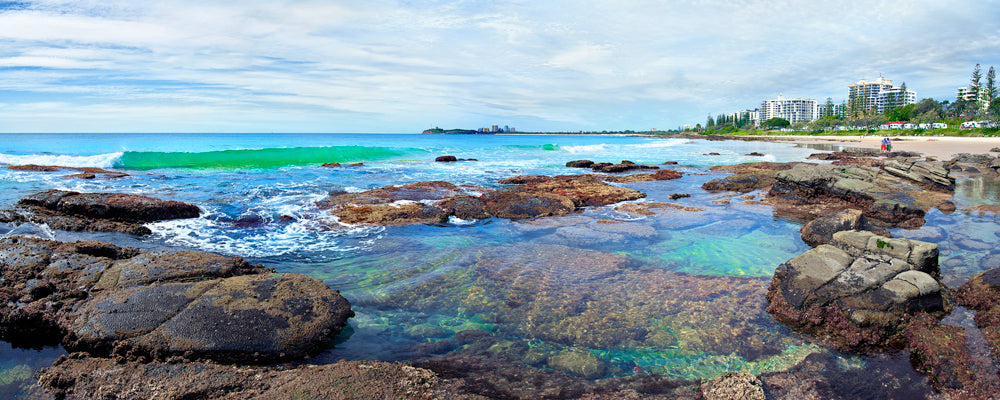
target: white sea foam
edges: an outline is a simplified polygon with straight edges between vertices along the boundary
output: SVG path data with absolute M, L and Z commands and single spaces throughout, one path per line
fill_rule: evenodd
M 597 144 L 595 145 L 590 145 L 568 146 L 560 146 L 560 149 L 573 154 L 582 153 L 596 152 L 603 151 L 608 149 L 608 144 Z
M 658 148 L 671 147 L 684 144 L 691 143 L 691 140 L 687 139 L 667 139 L 663 140 L 652 141 L 646 143 L 632 144 L 625 145 L 622 147 L 629 148 Z
M 14 155 L 0 153 L 0 163 L 12 165 L 25 165 L 29 164 L 42 165 L 49 165 L 71 167 L 87 167 L 112 168 L 124 153 L 121 152 L 103 154 L 87 156 L 76 156 L 70 155 L 48 154 Z
M 145 225 L 152 230 L 155 237 L 170 245 L 194 248 L 203 251 L 250 257 L 275 257 L 293 253 L 301 254 L 305 253 L 322 254 L 335 257 L 339 254 L 351 252 L 370 245 L 370 240 L 385 230 L 382 226 L 352 225 L 341 223 L 326 210 L 321 210 L 314 204 L 326 196 L 322 194 L 294 192 L 265 199 L 259 206 L 245 212 L 241 217 L 258 217 L 261 226 L 240 227 L 217 211 L 208 210 L 199 218 L 157 222 Z M 276 216 L 289 217 L 287 221 L 274 220 Z

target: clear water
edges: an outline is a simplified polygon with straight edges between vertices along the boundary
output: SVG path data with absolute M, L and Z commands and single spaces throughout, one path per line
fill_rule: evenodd
M 145 239 L 116 234 L 40 232 L 64 240 L 96 238 L 136 247 L 190 249 L 240 256 L 282 271 L 306 274 L 322 280 L 350 300 L 357 315 L 332 348 L 310 361 L 322 363 L 345 359 L 417 360 L 456 350 L 450 344 L 458 331 L 481 330 L 503 340 L 496 353 L 511 347 L 529 348 L 522 361 L 533 368 L 547 368 L 544 358 L 567 350 L 589 352 L 607 366 L 606 377 L 651 372 L 684 379 L 707 378 L 738 370 L 756 373 L 786 370 L 815 352 L 840 358 L 788 331 L 764 312 L 766 286 L 776 266 L 808 249 L 798 236 L 799 225 L 772 217 L 771 209 L 728 194 L 707 194 L 700 184 L 724 174 L 708 171 L 709 166 L 757 161 L 801 161 L 815 150 L 775 143 L 602 136 L 513 136 L 321 134 L 150 134 L 4 135 L 0 135 L 0 163 L 103 167 L 129 172 L 128 178 L 83 180 L 63 177 L 71 172 L 35 173 L 0 169 L 0 208 L 7 208 L 26 195 L 54 188 L 79 191 L 136 193 L 197 204 L 204 210 L 202 218 L 149 224 L 155 234 Z M 487 220 L 398 227 L 345 226 L 313 204 L 334 190 L 359 191 L 383 186 L 433 180 L 498 189 L 497 179 L 523 174 L 581 174 L 590 170 L 565 168 L 565 162 L 579 159 L 616 162 L 625 159 L 650 165 L 677 160 L 682 179 L 622 185 L 648 193 L 640 202 L 671 202 L 704 210 L 699 212 L 665 209 L 649 217 L 615 210 L 612 206 L 591 208 L 569 216 L 528 221 Z M 933 211 L 923 229 L 897 233 L 940 243 L 946 283 L 957 284 L 991 265 L 997 238 L 996 216 L 959 212 L 947 216 Z M 59 350 L 0 350 L 0 360 L 40 360 L 23 364 L 33 369 L 47 365 Z M 986 185 L 962 184 L 955 198 L 960 207 L 998 200 Z M 479 161 L 436 164 L 434 157 L 448 154 Z M 866 359 L 842 358 L 846 369 L 866 369 Z M 356 167 L 324 168 L 322 162 L 364 163 Z M 689 198 L 668 200 L 673 193 L 691 194 Z M 766 157 L 745 156 L 756 150 Z M 13 234 L 6 225 L 0 234 Z M 714 201 L 728 197 L 729 205 Z

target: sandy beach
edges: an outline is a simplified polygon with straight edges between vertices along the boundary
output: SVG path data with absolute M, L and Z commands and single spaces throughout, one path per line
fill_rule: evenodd
M 955 154 L 964 153 L 990 153 L 990 149 L 1000 146 L 1000 138 L 972 137 L 892 137 L 893 150 L 900 151 L 912 151 L 943 160 L 951 159 Z M 779 142 L 810 144 L 823 144 L 879 149 L 882 136 L 765 136 Z M 752 136 L 758 138 L 762 136 Z

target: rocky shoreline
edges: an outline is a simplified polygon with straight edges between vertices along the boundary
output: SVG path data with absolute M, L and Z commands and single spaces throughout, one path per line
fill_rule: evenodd
M 387 398 L 416 399 L 555 398 L 628 399 L 829 398 L 833 377 L 821 376 L 832 361 L 813 355 L 787 371 L 759 374 L 732 373 L 706 382 L 670 379 L 639 371 L 628 377 L 608 378 L 609 366 L 585 352 L 534 349 L 519 342 L 506 342 L 479 330 L 460 331 L 451 339 L 430 343 L 436 355 L 409 364 L 372 361 L 342 361 L 327 365 L 309 365 L 308 358 L 327 347 L 353 314 L 348 301 L 320 281 L 298 274 L 281 274 L 239 258 L 184 251 L 142 251 L 99 241 L 59 242 L 26 237 L 0 238 L 1 295 L 0 338 L 20 346 L 62 344 L 71 354 L 58 360 L 39 377 L 39 384 L 57 398 Z M 543 283 L 557 281 L 536 266 L 551 260 L 578 266 L 570 282 L 590 290 L 596 300 L 579 315 L 591 324 L 615 327 L 616 336 L 575 333 L 574 341 L 605 348 L 672 345 L 670 332 L 634 327 L 603 313 L 620 299 L 590 281 L 611 276 L 664 304 L 644 306 L 645 320 L 713 298 L 712 289 L 754 294 L 766 302 L 737 305 L 722 314 L 736 319 L 765 313 L 816 342 L 839 351 L 876 354 L 906 349 L 916 371 L 926 376 L 934 389 L 952 399 L 988 398 L 999 390 L 991 381 L 977 378 L 963 334 L 939 322 L 958 305 L 972 310 L 995 358 L 1000 356 L 1000 271 L 984 271 L 956 290 L 941 284 L 937 245 L 916 240 L 891 238 L 885 228 L 919 228 L 928 210 L 956 211 L 950 200 L 956 184 L 951 173 L 996 174 L 1000 164 L 995 157 L 966 155 L 942 163 L 902 152 L 879 158 L 862 151 L 816 155 L 831 164 L 793 163 L 753 163 L 713 168 L 733 174 L 704 184 L 708 192 L 763 192 L 762 203 L 772 206 L 774 215 L 803 223 L 802 239 L 815 248 L 779 266 L 771 280 L 715 277 L 697 285 L 683 274 L 628 269 L 628 257 L 549 244 L 515 248 L 485 248 L 468 268 L 484 296 L 460 306 L 490 312 L 499 322 L 518 318 L 517 308 L 548 307 L 579 299 L 548 298 Z M 385 187 L 357 193 L 332 193 L 318 204 L 347 224 L 403 225 L 444 223 L 450 218 L 534 220 L 644 198 L 644 192 L 607 183 L 637 183 L 681 178 L 681 172 L 623 161 L 617 164 L 577 160 L 566 166 L 592 169 L 596 174 L 549 176 L 525 175 L 502 180 L 500 189 L 460 186 L 440 181 Z M 56 229 L 150 234 L 144 223 L 200 215 L 197 206 L 142 196 L 52 190 L 23 198 L 14 209 L 0 211 L 0 222 L 45 224 Z M 754 343 L 701 343 L 751 360 L 771 357 L 780 346 L 765 330 L 745 327 Z M 442 276 L 391 300 L 397 304 L 451 302 L 439 291 L 457 284 Z M 529 335 L 557 342 L 568 333 L 557 315 L 550 320 L 533 321 Z M 698 213 L 699 208 L 669 203 L 628 203 L 615 209 L 640 215 L 670 208 Z M 562 230 L 563 235 L 617 235 L 612 221 Z M 490 252 L 508 257 L 522 251 L 533 257 L 497 269 Z M 689 322 L 707 329 L 718 321 Z

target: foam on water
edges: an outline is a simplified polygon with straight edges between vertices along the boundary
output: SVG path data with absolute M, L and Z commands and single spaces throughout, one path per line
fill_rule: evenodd
M 86 156 L 57 154 L 29 154 L 25 155 L 7 154 L 0 153 L 0 164 L 17 165 L 27 165 L 31 164 L 38 165 L 76 167 L 87 167 L 112 168 L 120 159 L 124 153 L 119 152 Z

